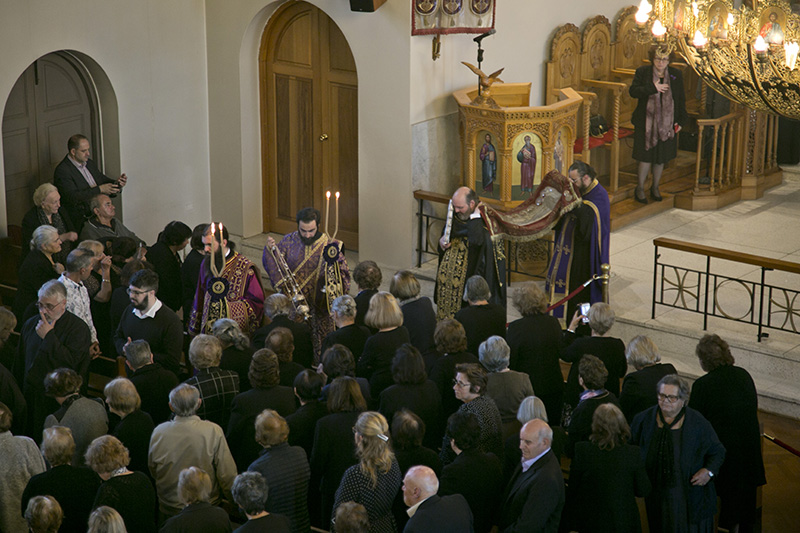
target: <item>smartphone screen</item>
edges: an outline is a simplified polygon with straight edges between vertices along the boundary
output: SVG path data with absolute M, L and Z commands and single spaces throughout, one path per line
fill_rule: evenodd
M 580 312 L 582 316 L 583 314 L 582 322 L 584 323 L 588 323 L 589 321 L 587 316 L 590 308 L 591 304 L 587 303 L 583 303 L 581 304 L 580 305 Z

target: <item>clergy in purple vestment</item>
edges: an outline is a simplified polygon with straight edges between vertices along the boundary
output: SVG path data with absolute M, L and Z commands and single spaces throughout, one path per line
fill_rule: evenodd
M 319 357 L 322 340 L 336 328 L 329 307 L 335 293 L 347 294 L 350 286 L 350 274 L 344 254 L 343 243 L 330 237 L 319 229 L 321 216 L 319 210 L 308 207 L 300 210 L 297 215 L 298 231 L 287 234 L 278 244 L 269 236 L 262 258 L 264 268 L 271 281 L 274 288 L 292 298 L 290 283 L 282 276 L 273 256 L 274 246 L 282 254 L 310 308 L 310 323 L 316 363 Z

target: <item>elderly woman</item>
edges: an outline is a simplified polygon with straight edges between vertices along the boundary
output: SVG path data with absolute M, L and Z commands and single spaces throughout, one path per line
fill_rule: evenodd
M 59 501 L 64 512 L 63 531 L 79 531 L 83 530 L 90 515 L 97 490 L 100 486 L 101 480 L 94 472 L 87 468 L 78 468 L 71 465 L 75 448 L 71 430 L 62 426 L 56 426 L 44 430 L 41 448 L 42 455 L 50 465 L 50 469 L 32 477 L 25 488 L 21 498 L 22 509 L 26 508 L 30 500 L 36 496 L 49 495 Z
M 87 533 L 127 533 L 126 525 L 119 513 L 111 507 L 107 506 L 101 506 L 94 510 L 89 518 Z
M 478 364 L 458 364 L 456 368 L 456 373 L 452 388 L 456 398 L 463 402 L 458 411 L 471 412 L 477 415 L 481 427 L 480 442 L 480 450 L 486 453 L 492 453 L 502 458 L 503 446 L 501 435 L 502 423 L 499 411 L 494 401 L 486 395 L 488 383 L 488 375 L 482 366 Z M 443 465 L 451 463 L 456 456 L 450 445 L 451 436 L 444 434 L 440 455 Z
M 713 478 L 718 473 L 725 458 L 725 448 L 720 442 L 711 424 L 697 411 L 686 406 L 689 399 L 689 387 L 686 381 L 676 375 L 667 375 L 658 382 L 658 404 L 638 414 L 634 419 L 631 429 L 631 443 L 639 446 L 653 489 L 646 501 L 647 515 L 651 531 L 685 531 L 710 532 L 714 530 L 714 516 L 716 512 L 716 492 Z
M 357 360 L 357 374 L 368 379 L 370 384 L 370 391 L 373 397 L 377 398 L 383 390 L 392 385 L 391 368 L 391 363 L 397 350 L 401 345 L 410 341 L 408 331 L 403 325 L 403 316 L 399 306 L 394 296 L 387 292 L 379 292 L 372 297 L 365 320 L 366 326 L 379 330 L 375 334 L 368 338 L 361 357 Z
M 355 319 L 357 310 L 355 299 L 349 295 L 344 295 L 335 299 L 331 307 L 334 320 L 337 329 L 327 335 L 323 341 L 321 349 L 323 353 L 335 344 L 340 344 L 347 347 L 351 351 L 354 358 L 356 359 L 360 358 L 367 339 L 372 333 L 366 326 L 356 324 Z
M 19 270 L 17 290 L 13 303 L 12 310 L 17 318 L 20 328 L 27 317 L 34 316 L 34 311 L 26 315 L 26 310 L 30 304 L 36 301 L 38 291 L 43 284 L 52 279 L 57 279 L 64 270 L 63 263 L 57 261 L 56 256 L 62 249 L 62 245 L 58 230 L 52 226 L 44 225 L 36 228 L 30 241 L 30 251 L 21 264 Z
M 212 335 L 220 341 L 223 349 L 220 364 L 221 369 L 235 372 L 239 377 L 239 389 L 241 393 L 251 389 L 248 375 L 250 363 L 254 352 L 249 337 L 243 333 L 237 321 L 227 318 L 217 319 L 212 328 Z
M 515 418 L 520 404 L 525 397 L 532 396 L 534 392 L 529 378 L 527 374 L 509 369 L 510 349 L 504 338 L 497 336 L 491 336 L 479 346 L 479 358 L 482 365 L 489 373 L 486 395 L 493 399 L 500 413 L 502 422 L 502 433 L 504 439 L 512 435 L 518 435 L 521 426 Z
M 462 324 L 454 319 L 445 319 L 438 323 L 435 330 L 434 337 L 437 351 L 440 355 L 436 361 L 430 373 L 430 378 L 437 386 L 442 396 L 442 416 L 444 420 L 459 408 L 461 403 L 454 395 L 450 393 L 455 375 L 455 368 L 458 364 L 467 363 L 479 364 L 477 355 L 466 352 L 467 344 L 466 333 Z
M 365 323 L 365 318 L 370 306 L 371 299 L 378 291 L 382 282 L 382 273 L 376 262 L 369 260 L 358 263 L 352 273 L 352 277 L 358 286 L 359 292 L 355 298 L 357 309 L 355 320 L 356 325 L 370 325 Z
M 110 412 L 118 418 L 116 424 L 111 430 L 111 434 L 119 439 L 129 451 L 131 457 L 130 470 L 149 473 L 147 459 L 150 439 L 155 426 L 151 416 L 147 413 L 141 410 L 141 399 L 134 384 L 126 378 L 116 378 L 107 384 L 104 389 L 105 398 Z
M 412 272 L 405 270 L 400 270 L 393 276 L 390 283 L 389 292 L 397 299 L 403 314 L 403 323 L 409 332 L 411 344 L 419 350 L 425 360 L 427 372 L 430 372 L 438 355 L 435 348 L 434 333 L 436 326 L 436 315 L 431 301 L 428 297 L 420 296 L 420 283 Z
M 547 297 L 540 287 L 534 283 L 525 283 L 515 290 L 512 299 L 514 307 L 523 317 L 509 324 L 506 337 L 510 350 L 509 368 L 527 374 L 536 393 L 547 409 L 548 418 L 556 425 L 560 421 L 563 398 L 564 381 L 559 361 L 561 350 L 562 329 L 557 319 L 546 312 L 549 303 Z
M 58 532 L 64 518 L 64 514 L 58 501 L 52 496 L 41 495 L 32 498 L 25 507 L 24 516 L 31 533 L 54 533 Z
M 600 359 L 587 353 L 579 362 L 579 382 L 583 390 L 579 398 L 579 402 L 572 414 L 570 422 L 567 428 L 568 437 L 566 453 L 569 457 L 573 456 L 575 443 L 588 440 L 591 433 L 591 428 L 594 411 L 601 405 L 611 403 L 619 407 L 617 398 L 603 387 L 607 380 L 608 372 Z
M 0 401 L 0 531 L 16 532 L 25 530 L 26 524 L 20 512 L 20 499 L 26 485 L 33 476 L 44 471 L 46 466 L 33 440 L 23 436 L 14 436 L 10 430 L 13 419 L 12 411 Z
M 108 506 L 116 510 L 124 521 L 128 531 L 156 532 L 155 511 L 156 495 L 152 483 L 144 473 L 127 470 L 130 459 L 128 451 L 116 436 L 104 435 L 93 440 L 86 452 L 86 464 L 99 475 L 103 482 L 95 496 L 94 507 Z
M 387 421 L 380 413 L 369 411 L 361 414 L 353 427 L 355 445 L 359 463 L 351 467 L 346 471 L 336 492 L 334 510 L 343 502 L 352 501 L 364 505 L 368 513 L 371 533 L 394 533 L 397 529 L 391 506 L 401 486 L 400 470 L 389 443 L 389 429 Z M 335 531 L 335 522 L 331 520 L 331 531 Z
M 584 354 L 591 354 L 599 358 L 608 370 L 608 375 L 604 388 L 618 397 L 620 392 L 620 381 L 627 372 L 627 363 L 625 357 L 625 346 L 622 340 L 606 335 L 615 322 L 615 314 L 610 305 L 599 301 L 591 306 L 587 316 L 591 330 L 591 336 L 580 336 L 574 332 L 584 317 L 577 310 L 568 328 L 564 333 L 563 341 L 566 346 L 563 351 L 561 357 L 565 362 L 572 363 L 566 383 L 564 400 L 566 417 L 560 422 L 567 427 L 571 411 L 577 406 L 582 389 L 578 381 L 579 373 L 579 363 Z
M 74 370 L 67 368 L 60 368 L 48 374 L 44 380 L 45 394 L 55 399 L 61 407 L 58 411 L 48 416 L 45 420 L 44 427 L 63 426 L 70 428 L 75 442 L 75 450 L 72 462 L 73 466 L 84 466 L 84 453 L 92 440 L 108 431 L 108 418 L 102 400 L 86 398 L 79 393 L 83 380 Z
M 324 384 L 321 394 L 321 399 L 324 401 L 327 397 L 327 393 L 330 386 L 330 382 L 338 377 L 354 377 L 358 383 L 365 401 L 369 405 L 372 400 L 370 389 L 369 381 L 362 377 L 355 377 L 355 371 L 356 365 L 354 356 L 345 345 L 336 344 L 325 350 L 322 355 L 320 364 L 317 369 L 318 373 L 322 376 Z
M 467 279 L 465 284 L 464 299 L 470 304 L 457 312 L 454 318 L 463 325 L 467 335 L 467 349 L 469 353 L 477 354 L 480 344 L 492 335 L 505 336 L 506 330 L 506 309 L 500 305 L 489 301 L 492 297 L 489 286 L 485 279 L 477 274 Z
M 280 384 L 292 388 L 295 377 L 304 370 L 303 366 L 291 360 L 294 350 L 294 341 L 292 332 L 287 328 L 279 327 L 272 330 L 267 337 L 265 344 L 265 348 L 272 350 L 278 358 L 279 364 Z
M 574 457 L 571 464 L 565 518 L 576 531 L 609 532 L 626 532 L 637 533 L 641 531 L 641 523 L 636 497 L 644 497 L 649 494 L 651 487 L 638 447 L 628 444 L 630 429 L 620 409 L 612 404 L 603 404 L 594 411 L 590 440 L 576 444 Z
M 243 510 L 247 518 L 247 522 L 235 531 L 244 533 L 251 532 L 260 532 L 267 531 L 277 533 L 288 533 L 292 532 L 289 519 L 284 516 L 267 512 L 265 506 L 270 492 L 267 482 L 259 472 L 251 472 L 247 471 L 237 476 L 233 483 L 232 492 L 235 503 Z
M 344 502 L 337 507 L 335 514 L 335 521 L 337 525 L 337 531 L 340 533 L 369 533 L 370 529 L 368 513 L 364 506 L 358 503 L 352 502 Z
M 192 466 L 181 471 L 178 482 L 178 496 L 185 506 L 179 514 L 168 519 L 159 530 L 160 533 L 179 533 L 187 531 L 211 531 L 223 533 L 232 531 L 231 525 L 227 512 L 220 507 L 211 505 L 210 496 L 212 485 L 210 476 L 200 468 Z
M 159 234 L 156 243 L 149 247 L 147 255 L 160 279 L 159 289 L 156 295 L 163 303 L 176 312 L 183 306 L 183 299 L 181 281 L 181 263 L 180 252 L 184 250 L 190 239 L 192 231 L 185 223 L 178 221 L 170 221 Z M 185 309 L 184 314 L 188 315 L 189 311 Z
M 630 96 L 639 100 L 632 117 L 634 136 L 633 159 L 639 161 L 638 172 L 638 183 L 634 194 L 636 201 L 647 204 L 644 185 L 651 168 L 653 176 L 650 195 L 654 201 L 661 201 L 662 197 L 659 193 L 659 183 L 665 164 L 677 156 L 677 134 L 688 122 L 683 81 L 681 70 L 669 67 L 670 52 L 663 46 L 654 45 L 649 52 L 650 63 L 637 68 L 629 90 Z
M 197 414 L 203 419 L 211 421 L 223 427 L 227 426 L 234 397 L 239 393 L 239 377 L 234 371 L 220 369 L 220 365 L 222 353 L 222 345 L 216 337 L 210 335 L 200 334 L 193 339 L 189 347 L 189 359 L 196 371 L 195 375 L 184 382 L 195 387 L 200 391 L 202 402 Z
M 288 445 L 289 427 L 285 419 L 274 410 L 266 409 L 255 420 L 256 440 L 264 448 L 260 456 L 249 466 L 247 470 L 262 473 L 270 490 L 270 496 L 265 503 L 264 511 L 284 515 L 290 519 L 293 533 L 308 533 L 310 526 L 308 503 L 308 495 L 310 476 L 310 468 L 305 452 L 301 447 Z
M 388 420 L 392 419 L 397 411 L 403 408 L 409 409 L 420 417 L 424 422 L 427 429 L 424 443 L 426 447 L 435 448 L 441 439 L 440 419 L 441 415 L 441 396 L 435 384 L 427 377 L 424 361 L 419 351 L 410 344 L 403 344 L 396 352 L 391 368 L 394 384 L 383 391 L 380 396 L 380 405 L 379 410 Z
M 69 217 L 65 208 L 61 208 L 61 197 L 56 186 L 48 182 L 37 187 L 33 195 L 34 206 L 26 213 L 21 222 L 22 242 L 29 242 L 36 228 L 43 225 L 49 225 L 56 229 L 62 242 L 62 251 L 56 254 L 56 262 L 65 264 L 66 258 L 71 249 L 73 244 L 78 238 L 77 229 L 72 222 L 79 224 L 83 221 L 72 221 Z M 22 259 L 27 255 L 28 251 L 23 248 Z
M 291 415 L 296 409 L 293 389 L 279 384 L 279 364 L 276 354 L 271 350 L 264 348 L 254 353 L 250 366 L 249 378 L 253 388 L 236 396 L 231 403 L 231 413 L 226 435 L 233 456 L 239 470 L 244 470 L 259 454 L 261 447 L 256 443 L 254 423 L 258 415 L 265 409 L 274 409 L 283 416 Z
M 351 429 L 362 411 L 366 411 L 366 403 L 356 380 L 351 377 L 342 376 L 333 380 L 327 395 L 327 405 L 329 413 L 318 421 L 316 426 L 310 464 L 312 475 L 320 481 L 321 503 L 321 520 L 323 524 L 329 522 L 333 509 L 334 495 L 341 479 L 347 469 L 357 462 L 355 447 L 351 435 Z
M 698 411 L 710 422 L 726 450 L 725 460 L 714 483 L 721 500 L 720 525 L 731 531 L 752 531 L 756 517 L 756 495 L 757 487 L 766 483 L 761 447 L 761 437 L 757 412 L 758 406 L 757 391 L 752 378 L 746 370 L 734 365 L 735 361 L 728 344 L 716 334 L 702 337 L 695 350 L 702 368 L 706 373 L 694 382 L 689 406 Z
M 626 358 L 628 363 L 635 371 L 628 374 L 624 377 L 619 398 L 620 406 L 630 424 L 637 413 L 657 404 L 657 394 L 656 385 L 664 376 L 678 373 L 673 365 L 661 363 L 661 357 L 657 347 L 651 339 L 643 335 L 639 335 L 631 340 L 626 349 Z

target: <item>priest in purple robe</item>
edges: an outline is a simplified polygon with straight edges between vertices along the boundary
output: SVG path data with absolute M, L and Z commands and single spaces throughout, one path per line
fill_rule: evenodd
M 555 228 L 555 241 L 553 253 L 546 281 L 546 291 L 549 296 L 551 304 L 558 302 L 593 276 L 602 274 L 601 265 L 609 263 L 610 203 L 608 193 L 597 180 L 595 170 L 585 162 L 577 161 L 570 166 L 569 177 L 582 199 L 582 205 L 564 215 Z M 566 303 L 553 310 L 553 316 L 570 321 L 579 303 L 593 303 L 603 301 L 601 281 L 597 280 L 589 285 L 589 292 L 585 289 Z
M 237 322 L 243 332 L 251 336 L 261 324 L 263 316 L 264 293 L 257 267 L 254 263 L 234 250 L 234 243 L 228 241 L 228 231 L 220 223 L 220 230 L 213 234 L 209 225 L 202 240 L 205 256 L 201 265 L 198 283 L 189 322 L 189 334 L 196 335 L 200 333 L 211 335 L 214 322 L 221 318 L 230 318 Z
M 274 246 L 281 253 L 299 288 L 309 308 L 309 324 L 311 328 L 316 362 L 320 355 L 320 349 L 324 338 L 336 329 L 330 309 L 330 305 L 336 296 L 348 293 L 350 285 L 350 274 L 344 254 L 343 243 L 320 231 L 320 211 L 308 206 L 297 213 L 298 231 L 285 235 L 277 245 L 270 236 L 264 250 L 262 260 L 264 268 L 271 281 L 274 288 L 295 301 L 293 283 L 284 277 L 275 261 Z

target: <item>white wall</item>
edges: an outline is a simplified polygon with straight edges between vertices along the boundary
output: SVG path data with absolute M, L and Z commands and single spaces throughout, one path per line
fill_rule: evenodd
M 208 99 L 205 48 L 205 16 L 203 0 L 137 0 L 133 1 L 83 0 L 3 0 L 0 6 L 0 103 L 4 104 L 16 80 L 33 61 L 50 52 L 65 49 L 74 50 L 91 58 L 104 70 L 116 94 L 119 126 L 119 164 L 130 179 L 122 197 L 126 225 L 150 243 L 154 241 L 159 230 L 170 220 L 181 219 L 191 226 L 209 218 Z M 0 230 L 6 229 L 4 183 L 0 187 Z M 4 175 L 0 157 L 0 182 Z M 108 134 L 113 144 L 115 135 Z

